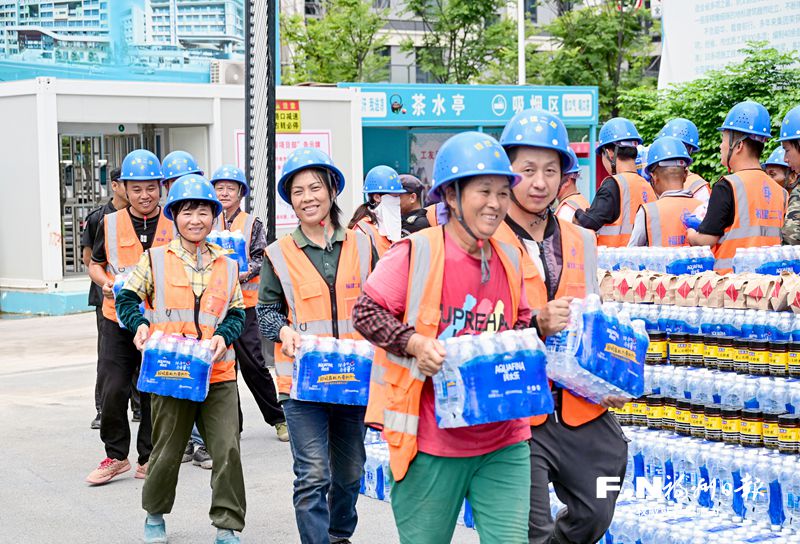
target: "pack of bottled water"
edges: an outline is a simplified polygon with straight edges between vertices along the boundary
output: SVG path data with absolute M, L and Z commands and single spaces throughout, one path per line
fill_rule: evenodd
M 339 404 L 366 406 L 369 395 L 370 376 L 374 352 L 372 345 L 365 340 L 339 339 L 332 337 L 320 337 L 312 335 L 303 335 L 301 343 L 297 351 L 293 368 L 293 379 L 290 397 L 299 400 Z
M 207 237 L 207 241 L 218 245 L 229 252 L 229 257 L 234 260 L 239 264 L 239 271 L 245 271 L 248 269 L 248 257 L 246 247 L 246 243 L 244 235 L 241 231 L 236 231 L 224 230 L 220 231 L 214 230 Z
M 130 271 L 129 273 L 125 273 L 115 276 L 114 283 L 112 289 L 115 300 L 130 275 Z M 144 315 L 145 309 L 144 303 L 143 302 L 139 304 L 139 310 L 142 315 Z M 121 329 L 126 329 L 125 325 L 118 318 L 118 324 Z
M 769 246 L 767 247 L 750 247 L 737 249 L 733 261 L 733 268 L 735 273 L 741 273 L 748 272 L 769 275 L 779 275 L 783 272 L 800 272 L 800 246 Z
M 631 321 L 629 312 L 616 311 L 616 306 L 603 306 L 598 295 L 590 295 L 583 299 L 573 299 L 570 305 L 570 320 L 565 330 L 547 338 L 547 373 L 549 378 L 566 388 L 594 402 L 599 402 L 608 395 L 640 397 L 644 390 L 644 365 L 649 343 L 649 338 L 643 321 L 637 320 Z
M 371 498 L 390 502 L 391 482 L 391 475 L 389 465 L 389 452 L 387 442 L 377 442 L 369 444 L 365 444 L 366 458 L 361 484 L 361 494 Z
M 484 333 L 480 335 L 466 335 L 445 340 L 446 357 L 441 370 L 433 378 L 437 425 L 441 428 L 453 428 L 514 419 L 549 413 L 553 411 L 553 402 L 546 376 L 546 358 L 543 345 L 534 329 L 520 331 L 510 330 L 499 333 Z
M 685 247 L 621 247 L 617 248 L 601 246 L 598 250 L 598 268 L 606 270 L 630 270 L 634 271 L 645 270 L 676 275 L 685 274 L 695 274 L 714 269 L 715 259 L 709 246 Z
M 208 393 L 212 368 L 212 353 L 209 340 L 198 341 L 197 339 L 178 335 L 165 335 L 160 331 L 155 331 L 146 342 L 137 387 L 141 391 L 154 394 L 199 402 L 204 401 Z

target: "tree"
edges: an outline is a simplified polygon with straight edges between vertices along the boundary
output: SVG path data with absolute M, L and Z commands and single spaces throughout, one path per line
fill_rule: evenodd
M 720 138 L 717 128 L 721 126 L 729 109 L 737 103 L 746 100 L 754 100 L 764 105 L 772 116 L 773 135 L 777 135 L 783 116 L 794 106 L 800 104 L 800 71 L 794 68 L 800 59 L 796 51 L 782 53 L 773 48 L 767 48 L 767 42 L 750 42 L 744 49 L 746 56 L 742 62 L 717 71 L 709 72 L 705 77 L 662 90 L 649 89 L 634 89 L 624 92 L 620 98 L 621 114 L 633 120 L 646 143 L 651 143 L 667 120 L 676 117 L 684 117 L 693 121 L 699 128 L 701 149 L 693 155 L 694 163 L 691 169 L 712 182 L 725 172 L 720 162 L 719 148 Z M 766 145 L 765 158 L 779 143 L 774 138 Z
M 285 82 L 289 84 L 305 81 L 313 81 L 323 83 L 335 83 L 345 81 L 375 81 L 385 78 L 387 60 L 378 53 L 385 45 L 385 39 L 377 34 L 383 26 L 387 11 L 373 11 L 370 3 L 363 0 L 324 0 L 324 15 L 319 19 L 305 19 L 300 15 L 281 18 L 281 33 L 283 44 L 291 51 L 289 67 L 282 75 Z
M 647 10 L 635 9 L 633 0 L 601 0 L 596 5 L 566 12 L 551 23 L 541 28 L 542 32 L 551 36 L 550 43 L 528 53 L 527 71 L 529 83 L 571 85 L 597 85 L 599 89 L 600 117 L 612 117 L 619 114 L 618 97 L 621 91 L 643 85 L 655 86 L 655 80 L 646 76 L 646 70 L 651 61 L 651 19 Z
M 514 31 L 515 23 L 506 17 L 496 15 L 506 9 L 510 0 L 409 0 L 406 4 L 407 12 L 421 19 L 428 30 L 422 38 L 422 47 L 417 48 L 411 39 L 406 40 L 403 45 L 405 52 L 416 51 L 416 62 L 420 68 L 430 73 L 438 83 L 456 83 L 463 84 L 475 82 L 491 66 L 497 64 L 500 52 L 509 47 L 514 47 L 516 36 Z

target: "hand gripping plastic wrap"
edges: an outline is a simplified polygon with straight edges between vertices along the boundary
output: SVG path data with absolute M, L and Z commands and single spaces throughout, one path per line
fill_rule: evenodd
M 200 402 L 204 401 L 208 393 L 212 366 L 212 353 L 209 340 L 199 341 L 195 339 L 176 335 L 165 335 L 160 331 L 155 331 L 147 341 L 137 384 L 138 389 L 143 392 Z
M 319 337 L 312 335 L 304 335 L 296 355 L 293 370 L 293 379 L 290 397 L 299 400 L 339 404 L 366 406 L 369 395 L 370 376 L 374 351 L 372 345 L 365 340 L 339 339 L 331 337 Z

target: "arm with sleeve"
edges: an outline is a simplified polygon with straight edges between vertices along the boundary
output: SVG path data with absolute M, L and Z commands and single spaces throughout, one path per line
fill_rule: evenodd
M 639 247 L 648 246 L 647 232 L 646 227 L 646 216 L 643 205 L 642 207 L 641 205 L 636 215 L 632 233 L 627 247 Z
M 604 226 L 612 223 L 618 219 L 620 212 L 620 197 L 619 188 L 616 181 L 611 177 L 604 180 L 597 192 L 589 208 L 585 210 L 576 210 L 573 221 L 580 226 L 595 231 L 597 231 Z
M 259 329 L 263 337 L 274 342 L 280 342 L 280 332 L 281 328 L 288 325 L 287 315 L 289 311 L 285 304 L 285 297 L 281 283 L 271 264 L 269 258 L 264 258 L 261 267 L 258 300 L 256 307 Z

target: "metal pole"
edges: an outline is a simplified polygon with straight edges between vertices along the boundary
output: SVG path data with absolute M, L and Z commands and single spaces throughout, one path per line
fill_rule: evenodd
M 525 47 L 525 19 L 524 0 L 517 0 L 517 23 L 518 45 L 518 85 L 526 85 Z

